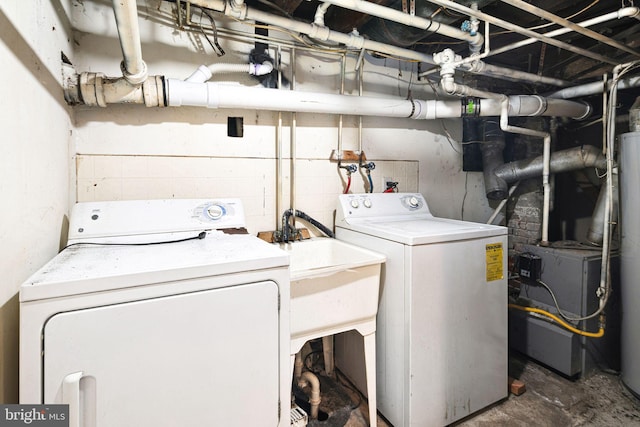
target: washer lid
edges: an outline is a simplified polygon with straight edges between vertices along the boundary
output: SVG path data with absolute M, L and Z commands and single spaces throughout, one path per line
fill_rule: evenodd
M 418 245 L 479 238 L 494 236 L 507 235 L 507 228 L 499 226 L 441 218 L 432 217 L 430 218 L 421 218 L 397 220 L 393 220 L 378 218 L 370 220 L 362 220 L 346 225 L 344 223 L 338 226 L 348 229 L 408 245 Z
M 219 231 L 208 232 L 205 238 L 172 243 L 139 246 L 113 245 L 106 246 L 81 244 L 69 247 L 64 250 L 22 284 L 20 291 L 20 302 L 30 301 L 72 295 L 82 294 L 197 278 L 214 276 L 288 266 L 289 262 L 288 254 L 276 246 L 249 235 L 227 235 Z

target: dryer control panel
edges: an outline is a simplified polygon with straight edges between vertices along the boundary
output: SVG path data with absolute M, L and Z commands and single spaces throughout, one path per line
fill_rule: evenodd
M 115 201 L 78 203 L 72 208 L 69 227 L 69 240 L 90 239 L 119 236 L 143 236 L 147 235 L 246 227 L 243 207 L 240 199 L 164 199 L 157 200 Z

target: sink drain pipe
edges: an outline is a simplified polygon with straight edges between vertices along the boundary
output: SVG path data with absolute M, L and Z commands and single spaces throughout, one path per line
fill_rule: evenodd
M 310 385 L 311 391 L 309 400 L 310 408 L 310 415 L 311 419 L 318 419 L 319 404 L 321 403 L 320 392 L 320 383 L 318 377 L 310 371 L 306 371 L 302 373 L 298 382 L 298 386 L 302 388 L 306 385 Z
M 297 385 L 302 389 L 305 385 L 309 385 L 311 389 L 311 392 L 309 400 L 310 408 L 310 415 L 312 419 L 318 419 L 319 405 L 321 403 L 320 392 L 320 383 L 318 378 L 316 375 L 309 371 L 302 372 L 303 366 L 301 351 L 295 354 L 294 363 L 294 378 Z

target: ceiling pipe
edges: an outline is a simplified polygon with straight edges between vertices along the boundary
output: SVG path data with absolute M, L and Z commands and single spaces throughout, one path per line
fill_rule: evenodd
M 446 49 L 434 54 L 434 60 L 439 64 L 441 77 L 440 86 L 446 94 L 454 96 L 486 98 L 482 103 L 481 114 L 477 114 L 473 111 L 475 115 L 489 116 L 493 115 L 497 116 L 503 114 L 503 101 L 506 97 L 504 95 L 472 88 L 468 86 L 455 83 L 454 76 L 456 70 L 466 64 L 460 64 L 461 57 L 451 49 Z M 549 100 L 536 95 L 521 97 L 523 96 L 509 97 L 507 107 L 510 115 L 526 115 L 535 116 L 539 115 L 562 116 L 568 116 L 579 119 L 586 118 L 590 113 L 590 107 L 580 103 L 568 104 L 564 103 L 558 104 L 556 100 Z M 524 114 L 515 113 L 522 108 L 529 112 Z M 470 110 L 467 115 L 472 115 Z M 467 104 L 467 108 L 473 107 Z
M 325 26 L 312 23 L 307 23 L 275 15 L 255 9 L 249 8 L 245 5 L 238 11 L 226 6 L 226 2 L 222 0 L 192 0 L 191 3 L 197 6 L 207 8 L 241 20 L 250 20 L 280 27 L 295 32 L 304 34 L 314 39 L 342 44 L 348 47 L 359 50 L 364 49 L 399 57 L 424 62 L 435 66 L 435 64 L 431 55 L 389 45 L 367 39 L 354 33 L 346 34 L 334 31 Z
M 331 4 L 327 2 L 323 2 L 317 7 L 316 12 L 314 18 L 314 24 L 320 26 L 325 26 L 325 15 L 327 11 Z
M 450 9 L 485 21 L 495 25 L 539 40 L 546 43 L 581 55 L 598 61 L 613 64 L 618 64 L 618 61 L 592 52 L 591 51 L 575 47 L 567 43 L 562 42 L 527 29 L 487 14 L 459 4 L 449 0 L 427 0 L 430 2 Z
M 358 50 L 364 49 L 410 60 L 420 61 L 432 65 L 436 65 L 432 55 L 418 52 L 367 39 L 354 33 L 346 34 L 331 30 L 327 27 L 306 23 L 275 15 L 255 9 L 249 8 L 245 5 L 239 10 L 234 10 L 231 6 L 227 6 L 225 0 L 190 0 L 191 4 L 216 11 L 241 20 L 246 19 L 273 25 L 306 35 L 314 39 L 342 44 L 350 48 Z M 468 72 L 524 81 L 537 84 L 546 84 L 556 86 L 567 86 L 569 82 L 559 79 L 551 78 L 483 63 L 482 61 L 478 61 L 461 68 Z
M 124 77 L 110 78 L 101 73 L 92 73 L 86 72 L 80 74 L 77 85 L 70 85 L 68 81 L 64 82 L 65 99 L 71 100 L 70 104 L 85 104 L 83 105 L 105 107 L 110 104 L 142 104 L 148 107 L 165 107 L 164 76 L 153 76 L 146 78 L 142 84 L 132 84 Z
M 391 8 L 367 1 L 361 0 L 323 0 L 323 2 L 335 5 L 340 7 L 374 16 L 398 23 L 417 28 L 432 31 L 438 34 L 453 38 L 459 40 L 468 41 L 473 51 L 479 52 L 483 44 L 483 36 L 478 33 L 474 35 L 470 33 L 451 26 L 434 21 L 430 19 L 410 14 Z
M 120 42 L 123 55 L 123 59 L 121 66 L 124 78 L 132 85 L 137 85 L 143 83 L 147 78 L 148 74 L 146 65 L 142 58 L 141 45 L 136 0 L 113 0 L 113 8 Z
M 475 98 L 451 101 L 402 99 L 344 95 L 301 91 L 279 91 L 276 96 L 271 88 L 249 87 L 211 82 L 203 83 L 188 82 L 176 79 L 165 79 L 165 87 L 167 106 L 194 106 L 212 108 L 224 108 L 247 109 L 309 113 L 339 114 L 422 119 L 452 118 L 468 116 L 495 116 L 501 113 L 501 104 L 495 100 Z M 556 116 L 583 119 L 589 115 L 592 107 L 583 103 L 565 100 L 550 100 L 537 96 L 509 96 L 508 114 L 516 116 Z
M 614 12 L 613 12 L 575 24 L 581 27 L 588 27 L 613 20 L 628 17 L 640 19 L 640 8 L 636 7 L 626 7 Z M 485 56 L 487 57 L 507 52 L 540 41 L 536 38 L 530 38 L 507 45 L 489 52 Z M 547 37 L 556 37 L 571 32 L 571 29 L 565 27 L 542 34 Z
M 113 78 L 106 77 L 103 73 L 83 73 L 79 75 L 77 81 L 64 80 L 65 99 L 72 105 L 79 104 L 105 107 L 109 104 L 119 104 L 124 103 L 143 104 L 149 107 L 164 106 L 164 84 L 162 76 L 148 77 L 147 67 L 142 58 L 140 35 L 138 23 L 137 6 L 135 0 L 113 0 L 112 4 L 123 57 L 121 64 L 123 77 Z
M 595 82 L 573 87 L 565 88 L 547 95 L 549 98 L 568 99 L 599 94 L 604 91 L 605 85 L 600 81 Z M 635 76 L 617 81 L 617 90 L 640 87 L 640 76 Z M 614 83 L 611 79 L 606 85 L 606 90 L 609 91 Z
M 214 74 L 235 73 L 247 73 L 250 75 L 261 76 L 269 74 L 273 71 L 274 67 L 272 62 L 266 61 L 261 64 L 252 63 L 246 64 L 215 63 L 208 66 L 200 65 L 193 74 L 186 79 L 186 81 L 202 83 L 209 80 Z
M 498 78 L 529 82 L 531 83 L 551 85 L 561 87 L 566 86 L 570 83 L 561 79 L 547 77 L 508 68 L 491 65 L 479 60 L 468 64 L 460 64 L 459 69 L 469 72 Z
M 608 45 L 636 56 L 640 56 L 640 52 L 634 50 L 623 44 L 589 29 L 581 26 L 566 19 L 551 13 L 543 9 L 527 3 L 522 0 L 502 0 L 503 2 L 547 20 L 554 23 L 570 29 L 578 33 Z

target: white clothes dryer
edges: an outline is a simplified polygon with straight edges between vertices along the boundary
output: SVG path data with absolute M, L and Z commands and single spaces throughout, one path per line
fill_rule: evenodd
M 20 402 L 27 404 L 69 403 L 70 426 L 100 427 L 121 426 L 286 426 L 290 425 L 289 328 L 289 257 L 284 251 L 253 236 L 238 233 L 245 225 L 242 204 L 236 199 L 213 200 L 165 200 L 81 203 L 74 206 L 70 218 L 69 246 L 25 282 L 20 289 Z
M 395 426 L 440 426 L 450 424 L 507 396 L 507 229 L 502 227 L 433 217 L 422 194 L 413 193 L 340 194 L 336 217 L 336 238 L 381 253 L 387 257 L 381 276 L 380 302 L 377 319 L 377 399 L 379 412 Z M 357 341 L 347 333 L 336 338 L 336 365 L 364 391 L 361 368 L 351 363 L 360 350 Z

